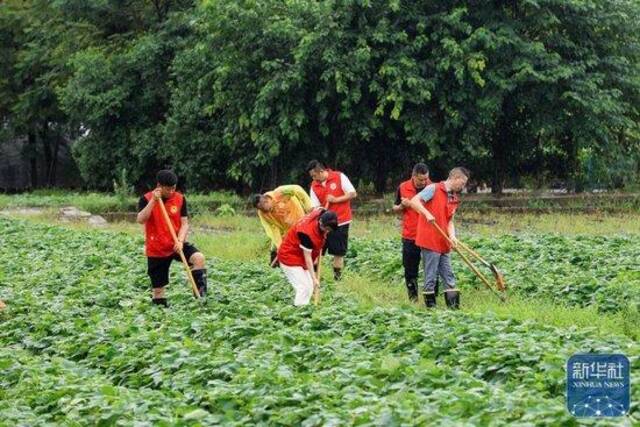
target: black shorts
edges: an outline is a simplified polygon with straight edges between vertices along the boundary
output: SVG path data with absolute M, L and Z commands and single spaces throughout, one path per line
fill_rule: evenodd
M 325 245 L 325 251 L 334 256 L 345 256 L 347 252 L 348 248 L 349 224 L 344 225 L 340 226 L 334 231 L 329 233 Z
M 167 257 L 147 257 L 148 263 L 148 274 L 151 280 L 152 286 L 154 288 L 162 288 L 169 284 L 169 270 L 172 260 L 181 261 L 179 254 L 175 253 L 174 255 Z M 194 253 L 199 252 L 195 246 L 187 242 L 185 242 L 183 246 L 183 252 L 187 261 Z

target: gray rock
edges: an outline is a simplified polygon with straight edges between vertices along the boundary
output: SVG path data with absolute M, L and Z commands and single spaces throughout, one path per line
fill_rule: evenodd
M 60 209 L 60 216 L 62 220 L 71 220 L 69 221 L 85 220 L 89 219 L 92 215 L 91 213 L 78 209 L 77 207 L 70 206 L 68 207 L 64 207 Z
M 90 225 L 97 227 L 103 227 L 107 225 L 108 223 L 106 219 L 101 216 L 97 215 L 91 215 L 87 221 Z

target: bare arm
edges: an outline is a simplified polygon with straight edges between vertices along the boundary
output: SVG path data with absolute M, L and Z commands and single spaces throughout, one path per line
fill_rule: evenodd
M 179 231 L 177 235 L 179 241 L 183 243 L 186 241 L 188 235 L 189 227 L 189 221 L 188 217 L 181 217 L 181 226 Z
M 404 198 L 401 198 L 401 202 L 398 204 L 394 204 L 393 208 L 392 208 L 394 212 L 399 213 L 403 212 L 406 208 L 412 209 L 413 207 L 411 199 L 406 198 L 402 197 Z
M 316 286 L 317 286 L 318 281 L 317 276 L 314 270 L 314 265 L 312 257 L 312 251 L 307 250 L 303 250 L 303 251 L 306 267 L 310 274 L 312 278 L 315 287 Z
M 140 224 L 144 224 L 148 221 L 157 202 L 161 197 L 161 192 L 160 188 L 156 188 L 153 192 L 153 197 L 148 201 L 146 206 L 142 210 L 141 209 L 137 215 L 136 221 Z
M 425 208 L 423 204 L 419 194 L 415 196 L 410 200 L 411 209 L 412 208 L 413 209 L 422 215 L 425 216 L 428 221 L 434 221 L 435 219 L 431 213 Z
M 143 224 L 147 222 L 151 215 L 156 203 L 156 199 L 155 198 L 151 198 L 148 202 L 146 206 L 137 214 L 137 218 L 136 219 L 139 224 Z
M 340 203 L 345 202 L 349 200 L 351 200 L 357 197 L 357 192 L 353 191 L 345 194 L 341 196 L 337 197 L 330 195 L 326 199 L 331 203 Z
M 454 222 L 452 218 L 448 225 L 447 231 L 450 239 L 453 243 L 455 247 L 457 242 L 456 231 Z
M 398 213 L 399 213 L 403 212 L 405 208 L 404 207 L 402 204 L 397 204 L 399 205 L 394 204 L 392 208 L 393 212 Z
M 341 181 L 341 185 L 343 190 L 345 194 L 341 196 L 337 197 L 330 195 L 326 198 L 329 203 L 340 203 L 348 201 L 353 199 L 357 197 L 357 193 L 353 185 L 346 175 L 341 173 L 340 177 Z

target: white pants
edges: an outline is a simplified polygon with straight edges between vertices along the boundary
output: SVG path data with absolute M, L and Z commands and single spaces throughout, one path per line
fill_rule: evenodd
M 286 277 L 295 290 L 294 306 L 301 306 L 309 304 L 313 291 L 313 280 L 310 272 L 299 266 L 288 266 L 283 264 L 279 264 Z

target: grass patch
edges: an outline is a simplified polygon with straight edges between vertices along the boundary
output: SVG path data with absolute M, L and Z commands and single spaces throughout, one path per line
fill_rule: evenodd
M 514 296 L 509 296 L 508 300 L 503 303 L 487 291 L 483 290 L 465 290 L 461 291 L 461 311 L 469 313 L 479 314 L 494 313 L 499 319 L 512 319 L 520 321 L 533 321 L 561 328 L 569 328 L 584 329 L 592 328 L 600 335 L 624 335 L 636 340 L 640 340 L 640 330 L 637 326 L 640 321 L 636 313 L 622 312 L 607 314 L 599 313 L 594 307 L 581 307 L 559 305 L 547 300 Z M 385 282 L 375 278 L 366 278 L 361 275 L 352 273 L 346 273 L 343 280 L 337 284 L 332 284 L 371 308 L 379 306 L 389 307 L 394 306 L 417 307 L 426 311 L 421 295 L 419 303 L 412 303 L 408 301 L 404 283 L 393 283 Z M 441 293 L 438 297 L 438 310 L 445 310 L 446 307 Z
M 136 210 L 140 195 L 120 196 L 113 193 L 79 192 L 71 192 L 56 189 L 52 190 L 39 190 L 28 193 L 10 195 L 6 194 L 0 194 L 0 209 L 10 209 L 30 207 L 53 208 L 59 208 L 65 206 L 74 206 L 80 209 L 96 214 L 100 214 L 108 212 L 131 212 Z M 239 211 L 246 208 L 246 201 L 236 194 L 229 192 L 213 192 L 209 193 L 189 193 L 187 197 L 192 214 L 204 214 L 215 211 L 220 206 L 226 204 Z
M 640 234 L 640 213 L 616 214 L 568 214 L 564 213 L 554 214 L 503 214 L 497 213 L 483 214 L 476 212 L 466 212 L 462 209 L 456 223 L 461 232 L 489 236 L 500 234 L 508 234 L 524 232 L 541 233 L 551 233 L 571 235 L 583 234 L 596 235 L 629 234 Z

